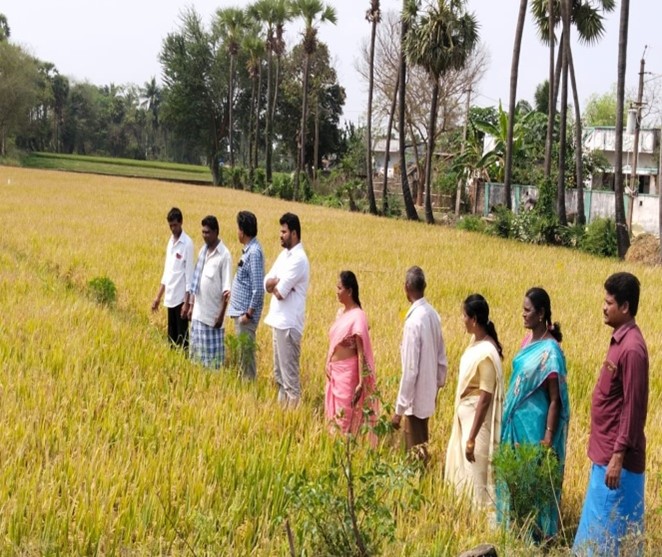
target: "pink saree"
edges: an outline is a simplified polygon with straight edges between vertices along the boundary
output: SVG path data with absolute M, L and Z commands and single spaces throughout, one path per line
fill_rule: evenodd
M 375 388 L 374 358 L 368 330 L 367 320 L 364 312 L 359 307 L 346 312 L 339 313 L 329 332 L 330 343 L 326 363 L 327 380 L 325 398 L 325 413 L 328 420 L 333 421 L 343 433 L 357 433 L 364 420 L 364 409 L 368 408 L 372 411 L 369 421 L 373 424 L 377 417 L 378 406 L 373 396 Z M 369 375 L 363 377 L 363 391 L 356 405 L 352 408 L 352 399 L 360 378 L 361 368 L 358 356 L 336 361 L 330 361 L 338 345 L 352 341 L 355 336 L 360 336 L 362 343 L 366 362 L 370 371 Z

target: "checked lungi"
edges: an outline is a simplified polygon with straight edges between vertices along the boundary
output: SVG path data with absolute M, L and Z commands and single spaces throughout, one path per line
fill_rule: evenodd
M 206 367 L 218 369 L 224 364 L 224 329 L 211 327 L 197 320 L 193 320 L 190 333 L 190 356 L 191 360 L 199 362 Z

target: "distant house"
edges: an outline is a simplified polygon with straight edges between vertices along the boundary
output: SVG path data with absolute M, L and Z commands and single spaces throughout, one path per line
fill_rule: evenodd
M 373 153 L 373 168 L 376 175 L 383 176 L 385 172 L 386 162 L 386 139 L 381 139 L 374 142 Z M 387 174 L 389 178 L 394 176 L 394 166 L 399 166 L 399 152 L 398 139 L 394 138 L 390 140 L 389 151 L 389 157 L 388 170 Z
M 640 132 L 637 167 L 635 171 L 639 194 L 657 194 L 659 190 L 660 179 L 659 166 L 660 129 L 641 129 Z M 613 190 L 615 178 L 615 127 L 600 126 L 586 129 L 584 144 L 585 150 L 599 152 L 606 158 L 608 165 L 604 173 L 594 175 L 590 177 L 590 188 L 595 189 L 602 189 Z M 634 134 L 623 133 L 623 172 L 629 183 L 632 172 Z

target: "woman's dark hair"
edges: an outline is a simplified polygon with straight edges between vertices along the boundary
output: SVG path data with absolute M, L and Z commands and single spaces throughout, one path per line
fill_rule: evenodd
M 359 296 L 359 287 L 357 279 L 355 275 L 352 271 L 347 270 L 345 271 L 341 271 L 339 276 L 341 284 L 346 289 L 351 289 L 352 293 L 352 299 L 359 308 L 362 308 Z
M 479 294 L 472 294 L 466 298 L 463 304 L 463 308 L 466 315 L 470 318 L 475 318 L 478 325 L 482 326 L 490 337 L 494 340 L 500 357 L 503 358 L 503 354 L 502 347 L 499 341 L 496 329 L 494 324 L 489 318 L 489 306 L 485 298 Z
M 536 311 L 544 313 L 545 322 L 550 333 L 555 339 L 557 342 L 561 343 L 563 336 L 561 332 L 561 327 L 559 322 L 552 322 L 551 300 L 547 292 L 543 288 L 537 287 L 533 287 L 528 290 L 525 295 L 530 301 Z
M 246 211 L 240 211 L 237 215 L 237 224 L 239 229 L 247 236 L 251 238 L 256 238 L 258 231 L 258 225 L 256 216 L 252 212 Z
M 640 282 L 637 277 L 630 273 L 624 272 L 613 273 L 605 282 L 604 287 L 607 293 L 614 297 L 619 306 L 621 306 L 628 301 L 629 312 L 632 317 L 635 317 L 638 311 L 638 307 L 640 294 Z

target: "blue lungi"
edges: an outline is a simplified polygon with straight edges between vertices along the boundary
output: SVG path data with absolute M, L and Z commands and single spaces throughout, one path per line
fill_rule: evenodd
M 573 547 L 573 554 L 577 556 L 596 557 L 610 557 L 617 556 L 622 546 L 627 546 L 627 555 L 643 555 L 644 509 L 645 473 L 638 474 L 622 469 L 619 489 L 609 489 L 605 483 L 606 466 L 592 464 L 591 474 L 580 521 Z
M 206 367 L 219 369 L 224 362 L 224 329 L 211 327 L 197 320 L 193 320 L 191 325 L 190 338 L 190 354 L 191 360 L 199 362 Z

